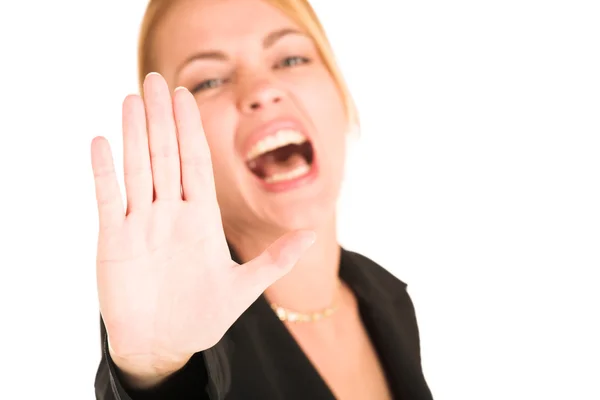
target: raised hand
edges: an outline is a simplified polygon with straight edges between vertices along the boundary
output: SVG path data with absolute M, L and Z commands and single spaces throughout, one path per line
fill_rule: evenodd
M 279 239 L 257 258 L 241 266 L 232 260 L 227 246 L 216 196 L 210 153 L 194 97 L 185 89 L 176 89 L 172 96 L 164 79 L 158 73 L 146 76 L 143 98 L 136 95 L 127 96 L 123 104 L 123 133 L 124 177 L 127 203 L 124 207 L 114 167 L 110 146 L 104 137 L 96 137 L 92 142 L 92 161 L 99 215 L 99 235 L 97 257 L 97 277 L 100 308 L 108 334 L 112 358 L 128 375 L 141 380 L 168 374 L 183 366 L 193 354 L 212 347 L 235 321 L 268 286 L 287 273 L 314 240 L 314 233 L 305 231 L 291 232 Z

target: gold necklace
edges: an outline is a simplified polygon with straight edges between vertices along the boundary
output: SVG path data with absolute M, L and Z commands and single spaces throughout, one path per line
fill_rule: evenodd
M 274 311 L 277 316 L 281 321 L 296 322 L 314 322 L 322 319 L 327 318 L 334 314 L 337 310 L 339 305 L 335 304 L 322 310 L 317 312 L 307 313 L 302 313 L 285 308 L 275 303 L 270 303 L 271 307 Z M 341 280 L 338 284 L 338 289 L 340 289 L 342 285 Z
M 272 302 L 271 306 L 280 320 L 282 321 L 297 322 L 312 322 L 320 320 L 331 316 L 337 309 L 337 305 L 325 308 L 324 310 L 318 312 L 308 313 L 302 313 L 287 309 L 276 304 Z

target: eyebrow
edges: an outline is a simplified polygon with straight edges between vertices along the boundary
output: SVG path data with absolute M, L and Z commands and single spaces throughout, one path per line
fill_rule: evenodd
M 302 35 L 306 36 L 304 33 L 298 30 L 290 28 L 285 28 L 273 32 L 266 36 L 263 41 L 263 48 L 268 48 L 275 44 L 278 40 L 287 35 Z
M 206 60 L 227 61 L 229 58 L 224 52 L 214 50 L 210 51 L 196 53 L 187 58 L 176 70 L 177 76 L 183 68 L 188 64 L 194 61 L 201 60 Z M 263 40 L 263 48 L 266 49 L 273 46 L 276 42 L 285 36 L 290 35 L 301 35 L 306 36 L 306 34 L 298 30 L 290 28 L 286 28 L 274 31 L 267 35 Z

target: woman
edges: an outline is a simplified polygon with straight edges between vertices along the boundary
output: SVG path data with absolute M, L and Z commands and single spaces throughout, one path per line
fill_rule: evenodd
M 123 108 L 125 182 L 127 205 L 123 206 L 107 140 L 96 137 L 91 144 L 100 222 L 97 269 L 102 325 L 103 356 L 96 379 L 97 399 L 432 399 L 421 370 L 419 335 L 413 307 L 404 284 L 366 257 L 340 248 L 336 235 L 335 208 L 343 173 L 346 136 L 358 121 L 351 101 L 318 20 L 306 0 L 151 0 L 142 29 L 139 55 L 142 96 L 127 96 Z

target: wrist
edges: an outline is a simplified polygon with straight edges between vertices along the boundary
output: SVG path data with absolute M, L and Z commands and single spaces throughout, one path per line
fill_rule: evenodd
M 129 387 L 140 389 L 148 389 L 158 385 L 163 382 L 172 375 L 184 367 L 189 360 L 189 357 L 184 359 L 168 359 L 159 357 L 143 355 L 144 356 L 121 356 L 113 350 L 108 340 L 108 348 L 111 359 L 117 368 L 119 373 Z

